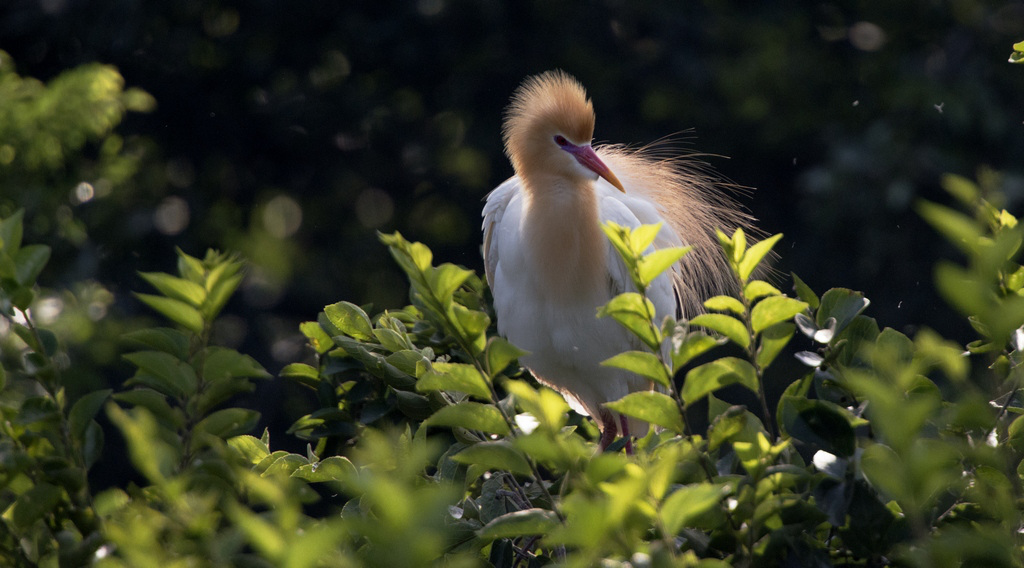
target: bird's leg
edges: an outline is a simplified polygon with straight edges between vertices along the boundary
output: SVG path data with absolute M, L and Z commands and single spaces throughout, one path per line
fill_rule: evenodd
M 627 455 L 631 455 L 634 453 L 633 449 L 632 438 L 629 432 L 628 423 L 626 416 L 620 414 L 619 416 L 621 427 L 622 434 L 626 441 L 625 447 L 625 451 Z
M 610 444 L 614 441 L 617 433 L 617 426 L 613 415 L 609 410 L 601 408 L 599 415 L 601 422 L 601 429 L 602 433 L 599 441 L 599 445 L 602 452 L 607 449 Z

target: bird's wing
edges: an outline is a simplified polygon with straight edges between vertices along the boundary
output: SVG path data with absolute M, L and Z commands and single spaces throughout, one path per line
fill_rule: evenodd
M 499 231 L 510 203 L 519 199 L 521 184 L 518 177 L 513 176 L 491 191 L 485 198 L 485 204 L 482 211 L 483 221 L 482 227 L 484 236 L 482 254 L 484 259 L 486 275 L 489 286 L 493 289 L 495 276 L 499 259 L 496 232 Z

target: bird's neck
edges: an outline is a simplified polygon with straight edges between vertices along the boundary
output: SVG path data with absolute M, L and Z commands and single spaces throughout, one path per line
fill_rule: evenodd
M 525 179 L 524 184 L 526 197 L 524 216 L 524 233 L 529 241 L 530 260 L 534 265 L 542 287 L 550 293 L 566 300 L 587 301 L 607 293 L 606 257 L 607 249 L 606 239 L 601 230 L 597 199 L 591 182 L 585 180 L 573 181 L 558 177 L 551 177 L 546 179 Z

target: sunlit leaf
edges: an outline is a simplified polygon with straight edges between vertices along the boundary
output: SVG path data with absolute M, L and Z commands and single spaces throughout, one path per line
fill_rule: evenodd
M 689 526 L 700 517 L 719 504 L 724 497 L 731 492 L 729 485 L 702 483 L 683 486 L 670 493 L 660 508 L 660 516 L 667 535 L 677 535 L 682 528 Z
M 491 400 L 491 391 L 486 381 L 477 369 L 467 364 L 438 362 L 433 364 L 433 368 L 424 375 L 421 379 L 416 382 L 416 390 L 422 392 L 437 390 L 448 390 L 462 392 L 486 400 Z
M 691 319 L 690 324 L 694 326 L 699 326 L 720 333 L 741 347 L 745 348 L 749 346 L 750 340 L 747 328 L 743 322 L 730 315 L 714 313 L 716 314 L 701 314 Z
M 38 520 L 51 513 L 61 501 L 62 490 L 58 487 L 48 483 L 42 482 L 34 485 L 29 490 L 17 497 L 13 504 L 4 512 L 3 518 L 19 530 L 25 530 Z
M 489 469 L 506 471 L 516 474 L 529 476 L 533 473 L 528 462 L 522 453 L 507 442 L 503 440 L 499 441 L 478 443 L 468 447 L 452 457 L 458 463 L 479 465 Z
M 601 365 L 623 369 L 640 375 L 667 387 L 671 380 L 671 376 L 665 366 L 657 356 L 652 353 L 643 351 L 626 351 L 601 362 Z
M 741 301 L 731 296 L 720 295 L 706 299 L 703 306 L 710 310 L 721 311 L 730 311 L 736 314 L 741 315 L 747 311 Z
M 783 322 L 770 326 L 762 331 L 761 336 L 760 348 L 756 356 L 758 366 L 763 369 L 769 366 L 790 341 L 795 332 L 796 326 L 788 322 Z
M 324 312 L 331 323 L 343 333 L 349 336 L 362 341 L 368 341 L 374 338 L 372 326 L 369 318 L 361 308 L 349 302 L 342 301 L 325 307 Z
M 134 293 L 135 297 L 172 321 L 184 327 L 197 335 L 202 334 L 205 324 L 202 314 L 197 309 L 182 301 L 162 296 L 138 293 Z
M 489 404 L 484 404 L 476 402 L 465 401 L 456 404 L 442 407 L 430 417 L 423 421 L 422 426 L 438 426 L 457 427 L 505 436 L 510 433 L 508 426 L 501 413 L 496 406 Z
M 771 250 L 775 243 L 784 236 L 780 233 L 767 238 L 760 241 L 751 246 L 746 251 L 742 258 L 738 263 L 739 274 L 741 281 L 746 282 L 757 267 Z
M 493 519 L 477 532 L 478 536 L 483 540 L 488 541 L 505 538 L 513 538 L 532 535 L 544 535 L 560 523 L 557 514 L 551 510 L 536 508 L 532 508 L 508 513 Z
M 160 272 L 140 272 L 139 275 L 162 294 L 167 297 L 182 301 L 195 308 L 201 308 L 207 297 L 207 291 L 203 286 L 189 280 Z
M 334 344 L 330 336 L 326 333 L 318 322 L 303 322 L 300 326 L 300 330 L 307 339 L 310 344 L 318 354 L 323 355 L 333 348 Z
M 494 376 L 501 372 L 515 360 L 527 354 L 527 352 L 520 349 L 501 337 L 495 336 L 489 339 L 486 348 L 486 357 L 489 373 Z
M 687 254 L 693 247 L 668 247 L 659 249 L 645 255 L 639 259 L 638 266 L 639 277 L 643 285 L 647 286 L 663 273 Z
M 771 284 L 763 280 L 759 280 L 755 279 L 750 281 L 744 286 L 743 295 L 749 302 L 753 302 L 758 299 L 767 296 L 783 295 L 781 291 Z
M 268 456 L 270 452 L 267 444 L 260 439 L 250 435 L 238 435 L 227 440 L 229 446 L 237 451 L 251 464 L 257 464 Z
M 739 384 L 755 392 L 758 390 L 757 373 L 748 361 L 732 357 L 725 357 L 697 367 L 688 372 L 683 385 L 681 396 L 685 404 L 691 404 L 720 388 L 733 384 Z
M 700 332 L 690 332 L 680 339 L 673 337 L 672 363 L 673 361 L 673 374 L 690 361 L 724 342 L 724 340 L 720 340 Z
M 653 304 L 650 300 L 639 294 L 632 292 L 627 292 L 615 297 L 605 305 L 598 309 L 597 313 L 598 317 L 610 316 L 639 338 L 651 349 L 659 349 L 661 341 L 660 330 L 652 324 L 651 319 L 656 313 Z
M 808 308 L 808 304 L 799 300 L 782 296 L 772 296 L 763 299 L 752 308 L 751 315 L 751 325 L 754 332 L 758 333 L 773 325 L 790 320 L 797 314 Z
M 314 463 L 308 463 L 300 466 L 292 472 L 291 476 L 303 479 L 314 483 L 318 482 L 343 481 L 355 478 L 357 474 L 356 466 L 348 458 L 341 456 L 331 456 Z
M 606 403 L 606 407 L 616 412 L 667 428 L 674 432 L 682 434 L 685 430 L 679 408 L 675 400 L 665 394 L 654 391 L 639 391 L 627 395 L 617 401 Z

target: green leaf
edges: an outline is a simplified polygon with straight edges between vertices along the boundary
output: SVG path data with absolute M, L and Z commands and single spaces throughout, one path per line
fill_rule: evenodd
M 692 331 L 680 339 L 677 335 L 673 337 L 672 361 L 673 365 L 673 374 L 686 364 L 715 347 L 725 342 L 698 331 Z
M 780 402 L 778 420 L 785 433 L 800 441 L 813 447 L 841 457 L 852 456 L 856 448 L 856 440 L 854 431 L 842 408 L 832 402 L 789 396 L 784 396 Z
M 660 330 L 652 324 L 651 319 L 656 313 L 653 304 L 649 299 L 635 292 L 626 292 L 615 297 L 597 311 L 598 317 L 610 316 L 635 335 L 651 349 L 656 350 L 660 348 L 661 338 Z
M 239 408 L 227 408 L 214 412 L 195 425 L 194 432 L 211 435 L 224 439 L 250 432 L 255 427 L 261 414 L 254 410 Z
M 323 355 L 335 346 L 330 336 L 326 333 L 318 322 L 303 322 L 300 326 L 300 330 L 307 339 L 309 343 L 319 355 Z
M 201 308 L 207 296 L 207 290 L 202 286 L 189 280 L 159 272 L 140 272 L 139 275 L 163 295 L 186 303 L 195 308 Z
M 49 514 L 62 500 L 63 492 L 59 487 L 43 482 L 37 484 L 17 498 L 14 502 L 3 514 L 3 518 L 11 523 L 19 530 L 26 530 L 38 520 Z
M 653 224 L 642 224 L 630 230 L 630 245 L 633 252 L 637 255 L 641 254 L 653 244 L 662 227 L 662 223 L 657 223 Z
M 749 302 L 753 302 L 758 299 L 765 296 L 773 296 L 782 295 L 781 291 L 771 284 L 763 280 L 754 279 L 747 283 L 744 288 L 743 295 Z
M 23 225 L 24 209 L 19 209 L 5 219 L 0 219 L 0 249 L 10 255 L 16 254 L 21 246 L 23 231 Z
M 136 365 L 140 371 L 128 382 L 146 385 L 168 396 L 185 397 L 195 394 L 198 384 L 198 379 L 194 370 L 191 366 L 167 353 L 156 351 L 141 351 L 123 355 L 123 358 Z
M 504 514 L 491 520 L 477 532 L 479 538 L 486 541 L 532 535 L 544 535 L 560 524 L 557 514 L 553 511 L 539 508 L 532 508 Z
M 253 465 L 257 464 L 270 455 L 268 444 L 260 439 L 250 435 L 238 435 L 227 440 L 229 446 L 239 452 L 245 458 L 247 462 Z
M 84 441 L 86 430 L 100 409 L 112 393 L 112 389 L 106 389 L 98 391 L 90 392 L 82 397 L 74 404 L 69 412 L 68 419 L 69 432 L 74 440 L 80 444 Z
M 751 310 L 751 323 L 753 330 L 756 334 L 773 325 L 790 320 L 797 314 L 808 308 L 808 303 L 784 296 L 771 296 L 759 301 Z
M 733 357 L 726 357 L 698 366 L 687 373 L 683 386 L 681 397 L 687 406 L 720 388 L 733 384 L 739 384 L 755 392 L 758 392 L 758 381 L 756 372 L 749 362 Z
M 486 338 L 485 333 L 490 324 L 490 319 L 485 312 L 476 310 L 472 310 L 460 304 L 456 303 L 452 305 L 452 312 L 455 316 L 455 320 L 462 335 L 466 341 L 474 345 L 475 349 L 482 351 L 485 347 Z
M 820 302 L 819 298 L 803 280 L 797 275 L 791 272 L 791 276 L 794 283 L 794 290 L 799 298 L 804 301 L 807 302 L 810 307 L 815 310 L 819 308 Z
M 564 397 L 549 388 L 542 387 L 537 389 L 523 381 L 509 380 L 504 383 L 505 389 L 514 396 L 518 406 L 538 420 L 540 427 L 551 432 L 557 432 L 563 427 L 567 419 L 566 415 L 569 409 Z
M 452 304 L 454 292 L 473 274 L 472 271 L 465 269 L 449 263 L 446 263 L 426 272 L 427 278 L 427 283 L 437 299 L 441 301 L 441 307 L 444 308 Z
M 912 497 L 912 490 L 909 486 L 915 481 L 908 478 L 906 470 L 898 454 L 889 447 L 880 443 L 869 444 L 861 456 L 860 463 L 862 472 L 871 484 L 889 498 L 905 502 Z
M 423 392 L 438 390 L 447 390 L 461 392 L 486 400 L 490 401 L 492 394 L 487 382 L 477 369 L 468 364 L 439 362 L 433 364 L 432 369 L 425 374 L 423 378 L 416 382 L 416 391 Z
M 834 288 L 827 291 L 822 297 L 816 315 L 816 322 L 819 328 L 827 327 L 827 319 L 833 316 L 836 320 L 835 334 L 839 334 L 852 320 L 869 306 L 870 302 L 862 293 L 843 288 Z
M 659 512 L 663 525 L 668 536 L 677 535 L 682 528 L 689 526 L 695 521 L 718 505 L 724 497 L 731 492 L 731 488 L 723 484 L 716 484 L 702 483 L 683 486 L 677 489 L 668 496 L 663 503 Z
M 738 262 L 739 276 L 743 282 L 747 282 L 753 272 L 771 250 L 775 243 L 784 236 L 780 233 L 767 238 L 760 241 L 751 246 L 743 255 L 742 259 Z
M 650 352 L 638 351 L 628 351 L 614 356 L 600 363 L 601 365 L 618 368 L 638 374 L 666 387 L 670 384 L 671 376 L 665 366 L 657 356 Z
M 318 462 L 301 465 L 291 473 L 291 477 L 300 478 L 312 483 L 323 482 L 342 482 L 356 478 L 358 474 L 355 466 L 349 459 L 342 456 L 331 456 Z
M 733 297 L 724 295 L 719 295 L 707 299 L 704 303 L 704 307 L 711 310 L 720 311 L 730 311 L 738 315 L 744 314 L 746 309 L 741 301 Z
M 436 412 L 422 423 L 423 426 L 436 426 L 459 427 L 471 430 L 477 430 L 487 433 L 505 436 L 511 434 L 508 426 L 498 408 L 491 404 L 484 404 L 476 402 L 465 401 L 456 404 L 443 407 Z
M 768 367 L 782 350 L 788 344 L 795 332 L 796 326 L 788 322 L 782 322 L 769 327 L 762 331 L 760 346 L 756 356 L 758 366 L 763 369 Z
M 119 428 L 127 443 L 129 456 L 136 469 L 152 483 L 160 485 L 172 477 L 181 458 L 180 449 L 169 444 L 161 435 L 162 429 L 149 411 L 141 407 L 137 407 L 129 411 L 124 411 L 115 404 L 109 402 L 106 406 L 106 411 L 112 422 Z
M 532 470 L 523 454 L 506 441 L 498 441 L 478 443 L 468 447 L 453 456 L 454 461 L 468 465 L 478 465 L 488 469 L 501 470 L 526 476 L 532 475 Z
M 134 296 L 147 305 L 172 321 L 184 327 L 197 335 L 202 335 L 205 323 L 201 314 L 197 309 L 182 301 L 161 296 L 138 293 L 134 293 Z
M 942 188 L 966 207 L 973 208 L 976 206 L 981 195 L 981 191 L 975 182 L 967 178 L 955 174 L 947 173 L 942 176 L 941 181 Z
M 203 377 L 206 382 L 213 382 L 235 378 L 269 379 L 273 377 L 253 358 L 232 349 L 214 346 L 206 348 L 202 354 L 198 356 L 203 362 Z
M 181 360 L 188 358 L 189 344 L 188 336 L 176 329 L 162 328 L 146 328 L 126 333 L 121 336 L 122 341 L 133 343 L 167 353 Z
M 950 242 L 968 254 L 976 251 L 983 233 L 983 228 L 976 220 L 953 209 L 923 200 L 917 203 L 917 212 Z
M 749 346 L 750 338 L 748 332 L 744 323 L 732 316 L 725 314 L 700 314 L 690 320 L 690 324 L 694 326 L 700 326 L 716 332 L 720 333 L 741 347 L 746 348 Z
M 370 341 L 374 338 L 372 325 L 369 318 L 361 308 L 349 302 L 342 301 L 325 307 L 324 312 L 331 323 L 344 334 L 361 341 Z
M 617 401 L 606 403 L 605 406 L 613 411 L 664 427 L 676 433 L 681 434 L 685 431 L 684 424 L 676 401 L 670 397 L 662 393 L 654 391 L 639 391 L 627 395 Z
M 317 389 L 320 381 L 319 373 L 317 369 L 307 364 L 301 363 L 292 363 L 285 366 L 280 372 L 280 376 L 292 379 L 315 390 Z
M 15 280 L 23 286 L 30 286 L 34 284 L 38 276 L 44 268 L 50 257 L 51 251 L 50 247 L 43 245 L 36 244 L 34 245 L 28 245 L 20 249 L 13 258 L 15 265 Z
M 489 339 L 486 347 L 485 354 L 489 372 L 492 378 L 495 377 L 511 364 L 515 360 L 527 354 L 527 352 L 518 348 L 503 338 L 495 336 Z
M 640 281 L 644 287 L 649 286 L 656 278 L 667 270 L 685 256 L 693 247 L 666 247 L 652 252 L 641 257 L 638 262 L 638 270 Z

